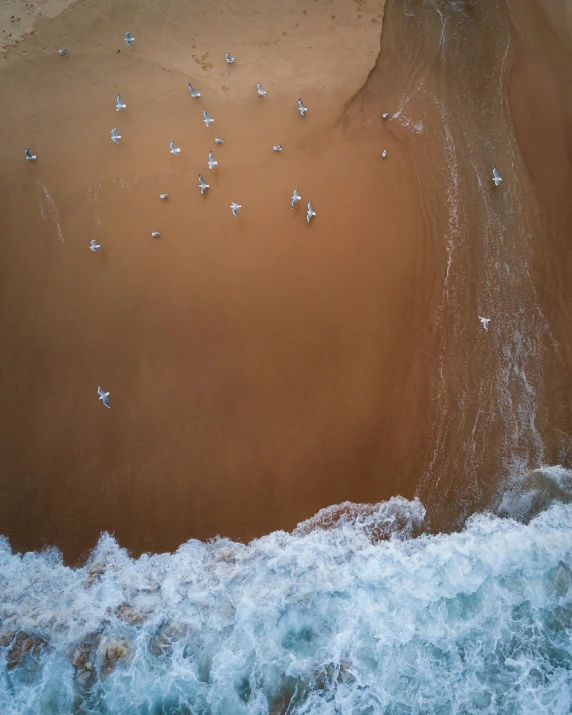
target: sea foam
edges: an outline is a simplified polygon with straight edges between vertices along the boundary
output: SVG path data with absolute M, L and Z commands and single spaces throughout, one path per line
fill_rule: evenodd
M 245 545 L 221 538 L 208 543 L 189 541 L 172 554 L 144 555 L 135 560 L 109 535 L 103 535 L 84 567 L 66 567 L 57 551 L 14 555 L 5 539 L 0 544 L 0 712 L 7 714 L 58 713 L 187 713 L 211 715 L 295 714 L 392 715 L 436 713 L 569 713 L 572 701 L 572 505 L 556 501 L 525 523 L 488 514 L 472 516 L 460 533 L 415 536 L 424 517 L 421 503 L 397 498 L 376 506 L 342 505 L 300 525 L 294 533 L 276 532 Z

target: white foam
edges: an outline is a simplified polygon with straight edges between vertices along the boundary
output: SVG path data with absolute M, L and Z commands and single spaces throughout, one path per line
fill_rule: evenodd
M 56 226 L 59 240 L 63 242 L 64 238 L 59 219 L 58 211 L 55 203 L 48 189 L 42 181 L 39 182 L 43 190 L 44 196 L 46 200 L 46 206 Z M 46 218 L 44 207 L 40 204 L 41 213 L 43 218 Z
M 64 566 L 56 551 L 13 555 L 6 541 L 0 542 L 0 611 L 2 622 L 0 657 L 0 711 L 7 714 L 47 712 L 263 714 L 270 712 L 296 714 L 437 713 L 568 713 L 572 699 L 572 657 L 569 634 L 572 627 L 572 505 L 556 503 L 526 524 L 485 514 L 471 518 L 462 533 L 402 538 L 420 525 L 424 512 L 420 503 L 397 499 L 377 506 L 340 505 L 303 524 L 293 533 L 276 532 L 244 546 L 221 538 L 209 543 L 190 541 L 174 552 L 132 559 L 109 535 L 103 535 L 85 567 L 74 569 Z M 392 520 L 398 524 L 398 538 L 378 538 Z M 23 632 L 34 637 L 22 652 Z

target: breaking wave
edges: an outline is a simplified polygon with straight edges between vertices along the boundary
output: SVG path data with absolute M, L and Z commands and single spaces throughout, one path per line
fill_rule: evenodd
M 521 520 L 489 514 L 473 515 L 458 534 L 424 534 L 422 503 L 398 498 L 376 505 L 343 504 L 318 513 L 291 533 L 276 532 L 245 545 L 224 539 L 183 544 L 177 552 L 131 558 L 110 535 L 103 535 L 86 564 L 78 569 L 65 566 L 57 550 L 14 555 L 5 539 L 0 544 L 0 712 L 5 713 L 187 713 L 210 715 L 295 714 L 518 713 L 569 713 L 572 700 L 572 510 L 569 473 L 553 468 L 531 477 L 523 500 L 536 511 L 523 519 L 524 502 L 510 497 L 502 501 L 505 515 L 514 502 Z M 558 485 L 554 500 L 541 502 L 537 496 L 549 480 Z

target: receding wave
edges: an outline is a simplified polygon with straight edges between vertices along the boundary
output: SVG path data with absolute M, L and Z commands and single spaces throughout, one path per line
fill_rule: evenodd
M 457 534 L 422 533 L 424 510 L 420 502 L 396 498 L 376 506 L 344 504 L 324 510 L 291 533 L 276 532 L 245 545 L 227 540 L 189 541 L 172 554 L 144 555 L 135 560 L 106 533 L 82 568 L 67 567 L 56 550 L 14 555 L 5 539 L 0 544 L 0 710 L 4 713 L 100 713 L 287 714 L 524 713 L 568 713 L 572 699 L 572 504 L 565 502 L 570 494 L 570 474 L 556 467 L 530 475 L 523 502 L 509 495 L 500 507 L 508 514 L 511 503 L 524 521 L 488 514 L 473 515 Z M 537 495 L 550 481 L 553 491 L 544 501 Z M 525 502 L 535 513 L 525 519 Z

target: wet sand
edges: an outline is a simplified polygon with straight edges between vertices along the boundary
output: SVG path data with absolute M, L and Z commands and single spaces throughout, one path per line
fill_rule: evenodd
M 10 53 L 0 79 L 14 110 L 2 130 L 13 139 L 4 145 L 1 209 L 6 228 L 1 260 L 2 324 L 11 341 L 2 345 L 3 401 L 0 415 L 3 494 L 0 527 L 18 550 L 56 543 L 70 560 L 88 552 L 103 529 L 114 532 L 121 544 L 134 551 L 175 549 L 184 540 L 222 535 L 246 540 L 278 528 L 289 529 L 324 506 L 346 500 L 368 502 L 390 497 L 420 457 L 418 426 L 425 408 L 426 370 L 418 358 L 432 330 L 423 320 L 423 280 L 432 271 L 420 228 L 414 172 L 406 153 L 383 124 L 347 134 L 339 128 L 339 118 L 372 67 L 379 48 L 380 4 L 362 3 L 352 6 L 291 3 L 288 8 L 245 5 L 243 17 L 214 2 L 192 41 L 205 69 L 187 58 L 182 64 L 184 27 L 198 27 L 182 4 L 157 39 L 151 32 L 156 10 L 149 6 L 139 28 L 127 23 L 137 40 L 132 51 L 121 43 L 128 5 L 109 12 L 76 5 L 55 20 L 38 24 L 38 32 Z M 288 201 L 295 186 L 319 215 L 308 226 L 303 205 L 292 211 Z M 97 399 L 97 385 L 111 392 L 109 412 Z M 195 185 L 199 171 L 212 186 L 203 198 Z M 129 108 L 117 115 L 114 108 L 115 91 L 120 91 Z M 220 166 L 210 173 L 205 162 L 212 147 Z M 204 93 L 199 102 L 189 98 L 188 80 Z M 300 94 L 310 110 L 303 120 L 295 108 Z M 227 48 L 238 58 L 230 70 L 221 61 Z M 33 164 L 22 160 L 28 142 L 39 159 Z M 209 130 L 202 123 L 203 105 L 216 120 Z M 238 222 L 227 207 L 234 200 L 243 205 Z M 117 147 L 108 138 L 113 125 L 124 138 Z M 77 46 L 58 38 L 58 27 L 77 39 Z M 254 93 L 257 80 L 269 91 L 264 101 Z M 167 152 L 172 138 L 183 151 L 177 158 Z M 67 44 L 70 54 L 62 59 L 51 48 Z M 92 237 L 103 247 L 96 255 L 87 250 Z M 247 25 L 250 44 L 236 40 Z M 285 145 L 281 155 L 271 151 L 274 142 Z M 287 39 L 307 22 L 301 38 Z M 406 479 L 398 491 L 413 493 Z
M 410 13 L 402 3 L 359 2 L 211 3 L 205 4 L 75 3 L 54 19 L 39 19 L 34 33 L 4 55 L 0 86 L 9 111 L 2 126 L 0 300 L 3 334 L 11 337 L 0 346 L 3 400 L 0 409 L 0 530 L 18 550 L 56 544 L 71 561 L 85 555 L 105 529 L 133 552 L 172 550 L 187 539 L 220 535 L 246 540 L 276 529 L 290 529 L 322 508 L 342 501 L 377 502 L 396 494 L 419 495 L 429 508 L 432 528 L 450 528 L 475 510 L 486 508 L 508 478 L 543 463 L 570 462 L 569 292 L 566 287 L 569 162 L 565 154 L 570 98 L 565 78 L 568 36 L 552 43 L 551 24 L 565 25 L 531 1 L 517 10 L 485 2 L 479 9 L 423 4 Z M 503 193 L 495 192 L 489 180 L 493 162 L 502 170 Z M 552 131 L 539 127 L 540 108 L 549 105 Z M 109 411 L 97 400 L 97 385 L 111 392 Z M 305 201 L 293 212 L 288 202 L 295 186 Z M 307 199 L 319 214 L 309 226 L 303 216 Z M 196 185 L 199 171 L 212 186 L 203 198 Z M 113 99 L 119 90 L 129 108 L 116 114 Z M 30 143 L 39 161 L 25 163 L 22 150 Z M 485 312 L 493 317 L 486 335 L 476 318 Z M 305 120 L 295 111 L 298 95 L 310 109 Z M 205 164 L 210 148 L 220 164 L 212 173 Z M 199 101 L 188 96 L 189 80 L 204 93 Z M 127 28 L 137 39 L 132 50 L 121 41 Z M 231 200 L 243 204 L 238 222 L 229 211 Z M 114 125 L 124 138 L 117 147 L 108 138 Z M 216 121 L 209 130 L 202 123 L 203 106 Z M 171 138 L 182 148 L 178 158 L 167 152 Z M 254 93 L 258 80 L 269 91 L 264 101 Z M 222 62 L 227 50 L 238 60 L 231 69 Z M 103 246 L 96 255 L 87 250 L 92 237 Z

